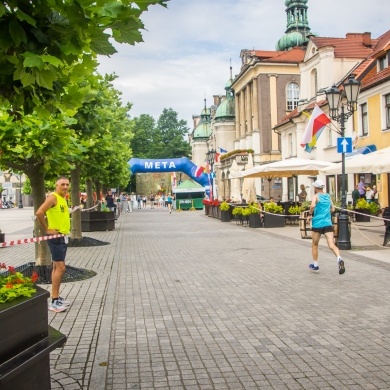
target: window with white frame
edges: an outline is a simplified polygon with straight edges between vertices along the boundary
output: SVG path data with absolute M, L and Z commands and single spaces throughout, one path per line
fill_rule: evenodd
M 288 151 L 290 158 L 293 154 L 293 138 L 292 133 L 289 133 L 288 136 Z
M 314 98 L 317 94 L 318 88 L 318 81 L 317 70 L 315 69 L 313 69 L 311 73 L 311 87 L 313 88 L 312 95 Z
M 381 56 L 383 57 L 378 58 L 378 71 L 380 71 L 386 68 L 387 68 L 388 64 L 387 57 L 385 56 Z
M 332 130 L 329 128 L 326 129 L 327 139 L 327 146 L 329 147 L 333 146 L 332 134 Z
M 287 85 L 286 95 L 287 97 L 287 110 L 290 111 L 294 110 L 297 107 L 299 99 L 299 87 L 296 83 L 292 82 Z
M 388 95 L 385 95 L 385 105 L 386 123 L 386 129 L 390 129 L 390 94 L 386 94 Z
M 362 130 L 361 132 L 362 136 L 368 135 L 368 114 L 367 103 L 363 103 L 365 104 L 361 104 L 360 109 L 361 107 L 361 120 Z

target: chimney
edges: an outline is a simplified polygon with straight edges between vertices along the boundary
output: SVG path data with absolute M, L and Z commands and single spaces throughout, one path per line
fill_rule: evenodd
M 219 105 L 221 102 L 221 96 L 219 95 L 213 95 L 214 103 L 214 105 L 219 106 Z
M 371 32 L 367 32 L 363 33 L 363 45 L 367 47 L 371 47 L 372 45 L 371 36 Z

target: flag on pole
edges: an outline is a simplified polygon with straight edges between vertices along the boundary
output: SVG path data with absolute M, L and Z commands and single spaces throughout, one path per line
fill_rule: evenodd
M 216 152 L 215 155 L 215 162 L 219 162 L 220 160 L 220 154 Z
M 221 155 L 223 153 L 227 153 L 227 150 L 223 149 L 224 148 L 219 147 Z
M 313 110 L 312 115 L 311 115 L 303 137 L 301 142 L 301 146 L 308 152 L 310 153 L 315 146 L 318 139 L 326 125 L 331 122 L 328 116 L 316 105 Z
M 203 172 L 204 174 L 205 167 L 202 166 L 198 166 L 196 170 L 195 171 L 195 175 L 196 177 L 200 177 L 202 174 Z

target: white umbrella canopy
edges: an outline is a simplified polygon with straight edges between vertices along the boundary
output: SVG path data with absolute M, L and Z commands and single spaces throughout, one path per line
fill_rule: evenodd
M 382 149 L 369 153 L 365 155 L 360 154 L 346 159 L 345 164 L 345 173 L 348 174 L 370 173 L 377 174 L 383 173 L 390 172 L 390 147 Z M 330 166 L 321 170 L 320 169 L 320 173 L 326 175 L 341 174 L 342 170 L 342 164 L 338 163 L 333 166 Z
M 324 169 L 331 166 L 335 167 L 337 164 L 325 161 L 303 159 L 299 158 L 292 158 L 279 161 L 273 163 L 256 166 L 248 170 L 241 172 L 241 177 L 246 177 L 250 178 L 261 177 L 273 178 L 278 177 L 295 177 L 301 175 L 316 175 Z
M 236 161 L 234 160 L 230 169 L 230 173 L 231 181 L 231 188 L 230 199 L 234 200 L 235 201 L 241 201 L 241 194 L 240 189 L 241 191 L 240 179 L 236 176 L 239 172 L 238 171 L 238 166 Z

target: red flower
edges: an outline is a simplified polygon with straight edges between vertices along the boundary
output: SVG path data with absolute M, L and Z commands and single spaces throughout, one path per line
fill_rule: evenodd
M 12 283 L 8 283 L 4 286 L 7 288 L 13 288 L 13 284 Z
M 12 266 L 8 266 L 8 269 L 9 273 L 14 274 L 15 272 L 15 268 Z
M 37 272 L 33 271 L 32 274 L 31 279 L 34 284 L 38 279 L 39 277 L 37 273 Z

